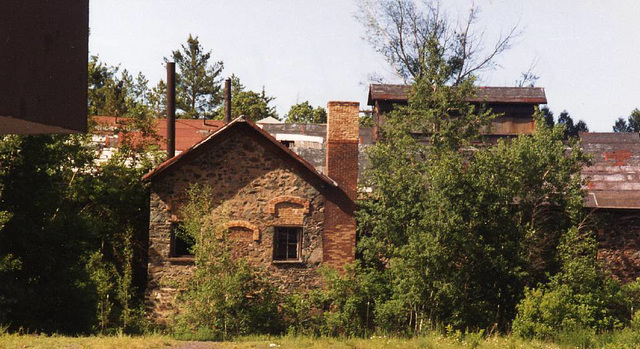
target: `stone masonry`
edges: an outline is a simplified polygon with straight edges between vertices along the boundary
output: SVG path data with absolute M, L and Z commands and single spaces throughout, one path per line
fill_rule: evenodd
M 170 258 L 171 228 L 179 218 L 179 202 L 184 202 L 185 192 L 192 183 L 207 184 L 213 188 L 213 194 L 219 203 L 224 202 L 225 212 L 229 212 L 227 225 L 234 255 L 247 258 L 252 264 L 265 268 L 269 276 L 282 290 L 311 288 L 319 286 L 319 277 L 315 271 L 323 259 L 322 239 L 325 217 L 325 198 L 321 192 L 321 185 L 302 175 L 290 162 L 274 153 L 245 130 L 239 130 L 225 141 L 210 148 L 203 154 L 179 167 L 167 169 L 162 175 L 154 177 L 151 183 L 151 216 L 149 238 L 149 257 L 147 299 L 151 312 L 160 323 L 173 311 L 173 302 L 181 284 L 188 280 L 194 267 L 192 258 Z M 273 228 L 278 226 L 293 226 L 302 228 L 301 258 L 298 262 L 273 260 Z
M 599 245 L 598 252 L 598 258 L 611 273 L 617 279 L 627 282 L 633 281 L 640 276 L 640 211 L 628 209 L 626 210 L 600 210 L 596 212 L 599 223 L 598 240 Z

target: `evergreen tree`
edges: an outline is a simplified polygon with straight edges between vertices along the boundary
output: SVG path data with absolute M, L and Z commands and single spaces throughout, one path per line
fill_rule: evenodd
M 205 52 L 200 43 L 198 37 L 194 37 L 190 34 L 186 44 L 181 45 L 181 49 L 172 51 L 170 58 L 175 62 L 177 67 L 176 76 L 176 100 L 177 116 L 181 118 L 211 118 L 221 101 L 221 79 L 220 75 L 223 69 L 223 62 L 221 61 L 210 63 L 212 51 Z M 165 62 L 170 61 L 166 57 Z
M 151 114 L 149 105 L 150 93 L 148 89 L 148 81 L 144 75 L 140 72 L 135 78 L 125 69 L 119 74 L 120 70 L 119 66 L 109 66 L 99 60 L 98 56 L 91 56 L 88 66 L 88 114 L 91 116 L 96 115 L 117 116 L 135 118 L 146 118 Z
M 589 132 L 587 124 L 583 120 L 579 120 L 576 124 L 574 120 L 565 109 L 560 115 L 557 120 L 557 124 L 564 125 L 565 129 L 564 134 L 566 140 L 570 137 L 576 138 L 579 137 L 579 133 L 585 132 Z M 556 123 L 554 119 L 554 113 L 545 105 L 541 110 L 542 116 L 545 123 L 548 127 L 553 127 Z
M 567 139 L 570 137 L 578 138 L 579 133 L 590 131 L 589 130 L 586 124 L 583 120 L 579 120 L 576 124 L 573 120 L 569 114 L 565 109 L 558 118 L 558 124 L 561 124 L 565 126 L 565 138 Z
M 615 123 L 613 127 L 613 132 L 640 132 L 640 110 L 636 108 L 631 113 L 626 120 L 623 118 L 618 118 Z
M 161 118 L 166 118 L 166 90 L 167 86 L 163 80 L 160 80 L 155 87 L 152 88 L 149 94 L 149 100 L 150 108 L 152 112 L 156 117 Z

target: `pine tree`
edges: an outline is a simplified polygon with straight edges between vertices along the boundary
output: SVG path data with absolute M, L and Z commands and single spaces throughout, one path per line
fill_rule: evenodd
M 176 77 L 176 100 L 177 116 L 181 118 L 211 118 L 221 101 L 221 79 L 220 75 L 223 69 L 223 61 L 218 61 L 210 64 L 212 53 L 211 51 L 206 52 L 200 44 L 198 37 L 194 37 L 190 34 L 186 44 L 181 45 L 181 49 L 172 51 L 171 58 L 176 64 L 177 68 Z M 166 57 L 165 62 L 170 61 Z

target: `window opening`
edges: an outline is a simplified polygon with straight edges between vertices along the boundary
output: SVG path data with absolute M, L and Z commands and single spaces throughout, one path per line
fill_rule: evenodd
M 189 257 L 193 256 L 193 247 L 195 243 L 194 239 L 190 236 L 187 233 L 178 223 L 174 223 L 176 224 L 172 224 L 171 237 L 171 246 L 170 257 Z
M 275 261 L 300 260 L 301 236 L 302 228 L 296 227 L 276 227 L 274 233 L 274 252 L 273 257 Z

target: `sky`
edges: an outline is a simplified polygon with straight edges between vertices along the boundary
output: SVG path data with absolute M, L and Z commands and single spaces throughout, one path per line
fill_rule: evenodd
M 276 98 L 272 103 L 282 117 L 294 103 L 308 101 L 315 106 L 325 106 L 330 100 L 359 101 L 362 109 L 366 108 L 369 78 L 373 73 L 382 76 L 388 83 L 401 83 L 388 65 L 364 39 L 364 28 L 355 18 L 358 8 L 352 0 L 91 0 L 89 51 L 108 65 L 119 65 L 136 75 L 140 70 L 148 78 L 152 86 L 167 76 L 162 59 L 186 42 L 189 34 L 197 35 L 204 50 L 212 50 L 212 60 L 224 62 L 223 78 L 235 74 L 248 89 L 259 91 L 264 87 L 267 94 Z M 633 109 L 640 106 L 640 2 L 633 0 L 600 1 L 582 0 L 474 0 L 481 13 L 475 29 L 484 33 L 485 46 L 490 46 L 500 34 L 517 24 L 520 33 L 511 49 L 498 58 L 498 68 L 481 73 L 479 86 L 514 86 L 521 74 L 534 64 L 534 73 L 540 77 L 535 86 L 545 87 L 549 108 L 557 115 L 565 109 L 576 120 L 583 119 L 592 131 L 609 132 L 617 117 L 627 117 Z M 473 2 L 466 0 L 441 0 L 443 10 L 452 18 L 463 18 Z

